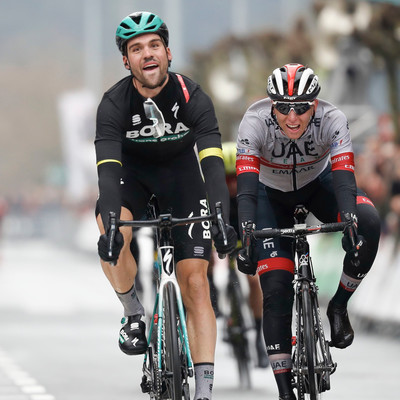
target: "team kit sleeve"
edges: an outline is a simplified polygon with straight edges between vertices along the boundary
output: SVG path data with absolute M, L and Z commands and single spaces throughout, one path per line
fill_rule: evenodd
M 338 208 L 342 218 L 344 213 L 349 213 L 356 214 L 356 200 L 357 190 L 355 177 L 354 173 L 355 169 L 354 156 L 349 128 L 348 122 L 346 117 L 341 111 L 337 110 L 335 118 L 329 127 L 329 133 L 331 153 L 332 177 L 334 190 L 338 204 Z
M 229 192 L 226 183 L 221 141 L 221 136 L 213 104 L 209 96 L 207 95 L 199 88 L 192 95 L 188 105 L 188 114 L 192 119 L 191 124 L 194 131 L 200 165 L 204 178 L 209 204 L 212 212 L 215 212 L 215 204 L 220 201 L 222 202 L 224 221 L 228 224 L 230 211 L 230 205 Z
M 104 97 L 98 108 L 96 122 L 96 132 L 95 145 L 97 168 L 99 193 L 98 204 L 103 224 L 106 232 L 107 232 L 109 222 L 108 220 L 110 211 L 115 212 L 118 218 L 120 215 L 121 202 L 120 189 L 121 167 L 122 167 L 121 154 L 121 128 L 118 123 L 119 112 L 112 102 Z
M 237 180 L 237 187 L 238 191 L 237 196 L 238 209 L 241 240 L 243 235 L 242 228 L 246 222 L 250 221 L 255 222 L 256 218 L 258 187 L 260 168 L 260 154 L 258 148 L 259 144 L 257 138 L 257 134 L 260 129 L 263 131 L 258 122 L 256 116 L 246 113 L 240 124 L 237 142 L 237 147 L 238 151 L 236 164 Z

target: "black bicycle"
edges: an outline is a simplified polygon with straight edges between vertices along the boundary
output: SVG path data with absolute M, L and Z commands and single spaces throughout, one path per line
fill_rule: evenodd
M 224 316 L 225 330 L 223 339 L 231 345 L 238 370 L 240 387 L 243 389 L 251 389 L 252 385 L 250 369 L 252 361 L 248 332 L 254 328 L 254 322 L 252 321 L 251 312 L 244 294 L 242 286 L 236 268 L 236 251 L 229 256 L 229 271 L 227 287 L 227 295 L 229 306 L 229 312 Z
M 292 371 L 293 377 L 293 385 L 297 391 L 299 400 L 309 399 L 314 400 L 321 399 L 320 394 L 330 389 L 330 376 L 336 369 L 337 364 L 333 362 L 330 351 L 329 344 L 325 337 L 318 300 L 318 289 L 310 255 L 310 248 L 307 235 L 329 232 L 343 232 L 349 223 L 345 222 L 331 223 L 309 226 L 305 223 L 308 212 L 304 206 L 298 205 L 295 210 L 294 215 L 295 223 L 293 227 L 281 229 L 268 229 L 253 231 L 251 235 L 256 239 L 261 239 L 279 237 L 288 237 L 293 238 L 293 252 L 296 257 L 294 282 L 296 321 L 296 331 L 293 340 L 293 350 L 292 355 L 293 367 Z M 250 242 L 246 238 L 246 243 Z
M 157 400 L 166 399 L 179 400 L 190 400 L 190 394 L 188 378 L 193 376 L 193 364 L 191 356 L 184 307 L 182 300 L 180 288 L 176 277 L 176 273 L 172 235 L 172 227 L 197 223 L 207 224 L 208 229 L 212 227 L 210 221 L 215 221 L 223 235 L 225 245 L 227 241 L 225 227 L 222 217 L 222 210 L 221 203 L 216 204 L 216 215 L 208 215 L 185 218 L 173 218 L 171 214 L 162 214 L 152 219 L 132 221 L 128 220 L 118 220 L 114 213 L 110 213 L 109 250 L 112 255 L 112 245 L 116 231 L 120 226 L 143 227 L 152 227 L 156 229 L 156 234 L 158 253 L 158 264 L 157 291 L 152 317 L 148 334 L 148 347 L 144 357 L 143 368 L 143 374 L 141 384 L 142 391 L 149 394 L 151 398 Z

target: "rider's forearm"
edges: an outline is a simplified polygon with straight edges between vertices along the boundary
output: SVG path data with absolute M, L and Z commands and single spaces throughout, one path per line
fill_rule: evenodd
M 356 213 L 356 200 L 357 190 L 355 178 L 354 173 L 350 171 L 338 170 L 332 171 L 333 184 L 334 190 L 338 204 L 338 209 L 341 214 L 346 213 Z
M 120 188 L 120 184 L 121 166 L 115 163 L 110 163 L 98 166 L 98 173 L 99 197 L 98 201 L 100 212 L 105 230 L 107 233 L 109 213 L 111 211 L 115 212 L 119 219 L 121 203 Z
M 121 168 L 122 166 L 120 152 L 120 143 L 113 141 L 104 141 L 106 140 L 96 142 L 96 151 L 99 194 L 99 198 L 98 203 L 104 227 L 107 233 L 109 212 L 113 210 L 119 218 L 121 205 L 120 186 Z
M 215 210 L 215 204 L 218 202 L 222 202 L 223 215 L 225 222 L 229 222 L 230 204 L 229 192 L 226 183 L 224 162 L 223 159 L 221 143 L 221 137 L 218 131 L 199 137 L 196 143 L 202 172 L 204 177 L 208 199 L 212 214 Z
M 230 206 L 230 201 L 228 189 L 226 183 L 223 159 L 217 156 L 210 156 L 202 159 L 201 166 L 205 181 L 206 189 L 211 212 L 214 212 L 215 204 L 220 201 L 222 202 L 224 220 L 227 224 L 229 220 Z
M 249 221 L 255 222 L 256 220 L 257 200 L 259 175 L 254 172 L 248 172 L 239 174 L 237 178 L 238 192 L 237 198 L 239 219 L 239 232 L 242 237 L 242 230 L 243 224 Z

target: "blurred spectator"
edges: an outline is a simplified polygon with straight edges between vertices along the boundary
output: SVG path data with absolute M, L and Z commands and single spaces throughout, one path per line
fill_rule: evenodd
M 358 185 L 369 194 L 380 214 L 384 223 L 383 232 L 394 235 L 400 242 L 400 146 L 394 143 L 394 134 L 388 134 L 387 130 L 381 130 L 378 135 L 367 139 L 361 153 L 357 155 L 356 166 L 356 177 Z

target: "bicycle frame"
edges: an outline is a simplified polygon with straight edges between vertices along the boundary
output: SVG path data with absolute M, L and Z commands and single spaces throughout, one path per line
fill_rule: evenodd
M 164 288 L 168 282 L 171 282 L 175 287 L 177 298 L 178 311 L 181 322 L 182 337 L 187 357 L 189 376 L 193 376 L 193 365 L 191 357 L 186 324 L 186 319 L 180 288 L 176 277 L 176 273 L 174 253 L 174 246 L 170 244 L 170 237 L 166 237 L 162 240 L 164 244 L 158 247 L 158 258 L 159 280 L 151 323 L 149 331 L 148 344 L 150 345 L 154 324 L 157 324 L 157 335 L 158 367 L 161 372 L 162 367 L 161 364 L 162 359 L 161 356 L 161 345 L 164 319 Z M 169 232 L 161 230 L 161 238 L 166 234 L 171 234 Z M 147 354 L 146 353 L 144 363 L 146 363 Z

